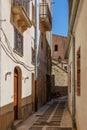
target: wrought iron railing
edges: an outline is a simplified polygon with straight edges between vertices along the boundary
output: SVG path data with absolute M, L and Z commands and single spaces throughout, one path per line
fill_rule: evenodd
M 44 17 L 48 18 L 50 23 L 52 24 L 51 12 L 49 8 L 49 5 L 46 3 L 40 3 L 40 18 L 44 18 L 42 17 L 46 18 Z
M 23 6 L 29 16 L 29 1 L 27 0 L 14 0 L 13 3 L 14 6 Z

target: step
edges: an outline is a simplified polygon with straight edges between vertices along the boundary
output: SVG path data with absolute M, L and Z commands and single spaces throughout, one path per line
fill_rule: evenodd
M 14 129 L 15 129 L 24 121 L 22 120 L 15 120 L 13 124 Z

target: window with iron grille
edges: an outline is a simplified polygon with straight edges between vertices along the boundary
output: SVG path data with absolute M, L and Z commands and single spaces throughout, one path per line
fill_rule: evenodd
M 70 66 L 69 77 L 69 86 L 70 88 L 69 89 L 71 93 L 71 77 L 72 79 L 71 74 L 71 68 Z
M 23 37 L 21 33 L 16 29 L 14 29 L 14 50 L 16 51 L 21 55 L 23 55 Z
M 22 4 L 21 1 L 22 0 L 13 0 L 13 5 L 18 6 L 20 6 Z
M 32 47 L 32 64 L 35 64 L 35 51 Z
M 43 43 L 44 37 L 43 33 L 41 33 L 41 47 L 43 50 Z
M 77 53 L 77 96 L 80 96 L 81 90 L 80 80 L 81 80 L 80 76 L 81 72 L 80 63 L 80 47 Z
M 13 3 L 13 5 L 18 6 L 23 6 L 28 15 L 29 15 L 29 3 L 31 3 L 27 0 L 14 0 Z
M 35 8 L 32 2 L 32 21 L 35 22 Z

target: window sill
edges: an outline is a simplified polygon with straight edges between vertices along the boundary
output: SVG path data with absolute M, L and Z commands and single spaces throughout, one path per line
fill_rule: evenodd
M 24 57 L 22 56 L 24 55 L 19 52 L 14 48 L 13 51 L 15 53 L 21 57 Z

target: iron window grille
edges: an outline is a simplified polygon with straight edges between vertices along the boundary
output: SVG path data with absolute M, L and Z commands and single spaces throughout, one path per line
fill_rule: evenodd
M 29 16 L 29 1 L 27 0 L 14 0 L 13 3 L 14 6 L 23 6 Z
M 23 37 L 21 33 L 16 29 L 14 29 L 15 38 L 14 36 L 15 40 L 14 41 L 14 50 L 18 52 L 19 54 L 23 56 Z

